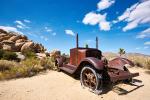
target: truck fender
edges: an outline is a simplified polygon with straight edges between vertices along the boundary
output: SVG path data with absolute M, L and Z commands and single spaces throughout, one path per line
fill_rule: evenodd
M 86 65 L 86 64 L 90 64 L 95 68 L 98 70 L 103 70 L 104 66 L 103 61 L 93 57 L 89 57 L 85 58 L 80 62 L 79 67 L 82 67 Z
M 126 58 L 125 58 L 118 57 L 108 62 L 108 67 L 110 68 L 114 68 L 122 70 L 124 70 L 124 68 L 126 65 L 133 66 L 134 66 L 134 63 L 128 59 Z

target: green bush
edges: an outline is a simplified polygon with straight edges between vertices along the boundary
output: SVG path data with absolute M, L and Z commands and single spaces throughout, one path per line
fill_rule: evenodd
M 3 58 L 1 59 L 10 60 L 17 60 L 17 54 L 13 52 L 7 51 L 5 51 L 4 55 L 3 53 Z
M 0 59 L 2 59 L 3 58 L 4 50 L 0 49 Z
M 17 54 L 15 52 L 5 51 L 1 49 L 0 50 L 0 59 L 7 60 L 17 60 L 18 58 L 17 59 Z
M 36 56 L 35 52 L 34 52 L 31 50 L 26 50 L 21 53 L 27 58 L 36 58 Z

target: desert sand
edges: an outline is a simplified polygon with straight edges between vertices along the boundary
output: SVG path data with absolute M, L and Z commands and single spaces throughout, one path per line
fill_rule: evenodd
M 135 78 L 134 79 L 138 82 L 134 83 L 138 85 L 138 86 L 129 85 L 125 84 L 120 84 L 114 87 L 113 88 L 113 89 L 104 93 L 100 95 L 97 95 L 88 91 L 87 89 L 83 89 L 80 84 L 80 81 L 75 79 L 68 75 L 62 72 L 50 71 L 47 72 L 43 74 L 39 74 L 39 75 L 28 78 L 23 78 L 10 80 L 4 81 L 0 81 L 0 100 L 150 100 L 150 74 L 145 73 L 146 70 L 139 68 L 130 68 L 130 71 L 133 72 L 139 72 L 140 74 L 141 75 Z

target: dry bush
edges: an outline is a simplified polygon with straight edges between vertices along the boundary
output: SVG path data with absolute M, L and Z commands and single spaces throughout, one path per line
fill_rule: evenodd
M 56 69 L 53 62 L 52 62 L 50 58 L 45 58 L 41 60 L 42 59 L 31 58 L 29 59 L 27 59 L 19 63 L 17 62 L 4 60 L 0 60 L 0 80 L 7 79 L 22 77 L 28 77 L 38 74 L 38 73 L 48 69 L 54 70 Z
M 128 58 L 134 62 L 137 67 L 142 67 L 143 68 L 150 69 L 150 57 L 144 56 L 128 56 Z
M 41 66 L 42 66 L 46 69 L 58 70 L 57 69 L 57 68 L 54 64 L 53 58 L 51 57 L 46 57 L 48 58 L 44 58 L 40 60 L 40 62 Z

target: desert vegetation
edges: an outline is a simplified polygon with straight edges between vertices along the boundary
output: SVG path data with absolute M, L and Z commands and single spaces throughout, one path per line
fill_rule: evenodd
M 102 54 L 109 60 L 110 60 L 116 57 L 119 57 L 121 53 L 121 57 L 123 57 L 127 58 L 132 61 L 134 62 L 135 66 L 135 67 L 139 67 L 143 68 L 148 69 L 150 70 L 150 56 L 141 54 L 131 53 L 123 53 L 123 55 L 120 51 L 120 48 L 118 54 L 109 52 Z
M 22 54 L 25 56 L 25 59 L 21 61 L 15 60 L 18 59 L 16 54 L 17 53 L 8 51 L 0 50 L 0 80 L 16 78 L 23 77 L 30 77 L 35 75 L 39 73 L 50 69 L 51 70 L 56 70 L 56 68 L 55 68 L 53 60 L 55 58 L 49 57 L 45 57 L 41 59 L 37 58 L 35 53 L 31 51 L 27 51 Z

